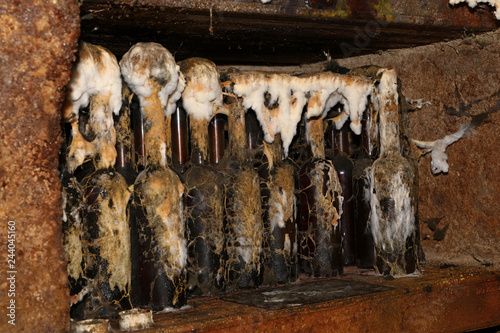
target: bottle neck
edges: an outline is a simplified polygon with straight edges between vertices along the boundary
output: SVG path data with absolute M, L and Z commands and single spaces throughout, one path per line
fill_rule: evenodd
M 173 167 L 172 160 L 172 130 L 171 132 L 172 124 L 172 118 L 173 117 L 169 116 L 164 118 L 165 142 L 165 166 Z
M 132 98 L 132 94 L 128 88 L 124 86 L 122 97 L 123 106 L 118 117 L 115 121 L 116 141 L 116 147 L 117 155 L 115 165 L 115 169 L 134 169 L 133 146 L 133 136 L 131 122 L 131 116 L 130 103 Z
M 209 125 L 209 136 L 210 158 L 210 162 L 213 164 L 219 164 L 221 160 L 224 155 L 225 145 L 224 128 L 225 122 L 223 114 L 216 114 L 213 118 Z
M 177 169 L 181 169 L 188 161 L 188 127 L 187 116 L 185 110 L 181 106 L 181 102 L 178 101 L 176 111 L 172 115 L 171 121 L 172 147 L 172 161 L 173 167 Z
M 376 124 L 377 115 L 374 111 L 373 104 L 370 103 L 369 109 L 364 112 L 362 120 L 361 145 L 363 154 L 373 159 L 377 157 L 378 149 L 377 139 L 378 135 L 378 130 Z
M 264 150 L 264 154 L 266 157 L 269 167 L 269 169 L 273 169 L 276 165 L 278 165 L 283 161 L 284 157 L 282 149 L 282 145 L 281 136 L 282 135 L 279 134 L 275 135 L 273 143 L 270 144 L 264 143 L 265 147 Z
M 135 166 L 136 170 L 140 172 L 145 169 L 147 164 L 146 159 L 145 135 L 144 124 L 144 117 L 140 107 L 139 102 L 135 94 L 130 103 L 132 126 L 134 141 L 135 160 L 136 162 Z
M 190 131 L 191 153 L 191 162 L 196 165 L 200 165 L 204 164 L 205 160 L 208 156 L 208 123 L 206 119 L 196 119 L 190 115 L 189 117 Z
M 397 154 L 401 154 L 399 122 L 398 108 L 397 77 L 395 70 L 384 70 L 380 78 L 380 83 L 376 92 L 379 108 L 379 118 L 380 150 L 380 155 Z
M 228 124 L 229 132 L 229 148 L 231 156 L 237 160 L 242 161 L 245 159 L 246 146 L 245 119 L 245 112 L 242 104 L 240 100 L 236 100 L 229 104 Z
M 152 92 L 151 96 L 141 99 L 141 107 L 143 115 L 144 137 L 144 142 L 147 164 L 149 166 L 162 166 L 166 167 L 167 163 L 167 136 L 166 125 L 171 123 L 165 119 L 164 111 L 159 98 L 158 95 L 159 90 L 155 82 L 150 82 L 152 88 Z M 168 134 L 170 134 L 170 130 L 169 128 Z
M 118 169 L 133 169 L 134 165 L 133 161 L 132 154 L 130 147 L 118 142 L 116 145 L 117 155 L 115 164 L 115 168 Z
M 306 119 L 306 137 L 312 157 L 314 158 L 325 159 L 325 144 L 323 126 L 323 120 L 321 116 L 310 118 L 311 119 Z
M 245 115 L 245 127 L 247 138 L 247 144 L 249 149 L 257 149 L 262 143 L 262 137 L 263 137 L 261 128 L 256 115 L 253 110 L 248 110 Z
M 332 149 L 334 153 L 334 156 L 338 156 L 342 153 L 349 155 L 350 151 L 349 136 L 349 123 L 347 120 L 344 124 L 341 129 L 336 129 L 336 125 L 335 125 L 334 121 L 330 121 L 327 127 L 326 134 L 326 145 L 328 149 Z

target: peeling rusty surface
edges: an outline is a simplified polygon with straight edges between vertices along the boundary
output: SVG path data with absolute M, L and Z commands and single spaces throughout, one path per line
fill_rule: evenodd
M 32 0 L 20 1 L 0 0 L 0 85 L 0 116 L 2 120 L 0 124 L 0 248 L 3 255 L 0 266 L 0 301 L 2 317 L 0 324 L 0 331 L 7 332 L 63 331 L 69 329 L 69 291 L 62 237 L 62 202 L 58 168 L 58 155 L 62 141 L 60 137 L 60 110 L 64 98 L 63 89 L 70 78 L 71 63 L 74 59 L 79 31 L 78 2 L 71 0 L 48 1 Z M 7 251 L 8 221 L 15 221 L 16 233 L 16 243 L 15 258 L 15 297 L 8 297 L 7 271 L 12 270 L 8 268 Z M 15 300 L 15 326 L 7 323 L 6 309 L 10 299 Z
M 240 1 L 224 0 L 220 1 L 194 0 L 177 1 L 173 0 L 116 0 L 112 1 L 85 0 L 81 8 L 83 40 L 100 44 L 110 49 L 119 57 L 125 53 L 130 45 L 145 40 L 161 43 L 175 54 L 177 61 L 195 56 L 211 59 L 218 64 L 293 64 L 319 62 L 325 59 L 325 52 L 335 58 L 346 57 L 388 49 L 410 47 L 461 37 L 464 32 L 477 32 L 495 29 L 498 25 L 491 11 L 480 9 L 472 10 L 464 6 L 449 6 L 447 0 L 421 2 L 416 0 L 409 1 L 383 0 L 320 1 L 328 4 L 322 8 L 311 4 L 319 1 L 293 0 L 274 0 L 265 5 L 257 1 Z
M 500 325 L 500 304 L 498 300 L 500 296 L 500 274 L 498 270 L 470 268 L 453 268 L 425 267 L 425 275 L 394 279 L 389 279 L 356 269 L 351 269 L 341 278 L 326 279 L 322 281 L 353 281 L 353 286 L 368 283 L 394 289 L 368 294 L 276 310 L 234 303 L 215 298 L 204 298 L 189 300 L 190 309 L 168 314 L 154 315 L 155 326 L 147 332 L 188 332 L 197 331 L 267 332 L 278 331 L 301 332 L 324 332 L 326 328 L 337 331 L 366 332 L 461 332 Z M 241 296 L 275 290 L 275 289 L 264 290 L 240 293 Z

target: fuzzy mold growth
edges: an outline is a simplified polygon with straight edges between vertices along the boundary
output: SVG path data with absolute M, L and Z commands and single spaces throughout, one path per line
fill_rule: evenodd
M 102 47 L 82 42 L 78 54 L 78 61 L 73 71 L 71 80 L 68 85 L 66 98 L 63 109 L 63 119 L 70 123 L 72 128 L 72 139 L 67 153 L 66 166 L 71 173 L 86 161 L 97 156 L 96 169 L 114 167 L 116 156 L 115 144 L 116 138 L 112 115 L 118 113 L 122 104 L 121 95 L 122 83 L 120 75 L 120 70 L 115 56 L 109 51 Z M 90 105 L 89 133 L 94 137 L 92 141 L 86 141 L 85 135 L 81 133 L 79 123 L 79 110 Z
M 356 134 L 360 134 L 361 128 L 361 117 L 366 105 L 368 96 L 371 92 L 372 82 L 366 78 L 339 74 L 328 72 L 299 76 L 293 76 L 282 74 L 274 74 L 253 72 L 232 74 L 230 80 L 234 83 L 233 92 L 242 98 L 244 108 L 254 110 L 261 125 L 264 133 L 264 139 L 268 142 L 273 142 L 275 135 L 280 133 L 282 139 L 285 156 L 287 156 L 289 147 L 296 132 L 297 125 L 301 118 L 303 107 L 308 103 L 307 118 L 320 116 L 329 111 L 331 107 L 342 101 L 346 109 L 337 122 L 337 127 L 341 128 L 346 119 L 351 118 L 351 128 Z M 270 109 L 269 105 L 277 105 Z

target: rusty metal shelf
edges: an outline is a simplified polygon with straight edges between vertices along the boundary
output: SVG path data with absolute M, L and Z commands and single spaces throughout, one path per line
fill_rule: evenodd
M 295 288 L 300 288 L 301 292 L 295 292 L 295 304 L 284 301 L 281 305 L 266 306 L 263 296 L 280 294 L 283 289 L 292 287 L 264 288 L 215 297 L 192 299 L 188 302 L 189 310 L 154 315 L 155 326 L 147 332 L 211 332 L 220 331 L 243 332 L 331 332 L 336 331 L 359 332 L 465 332 L 500 325 L 500 271 L 490 268 L 448 267 L 424 266 L 424 274 L 395 279 L 376 275 L 371 271 L 350 268 L 342 277 L 319 280 L 304 281 L 293 284 Z M 325 295 L 332 285 L 351 291 L 351 296 L 325 300 Z M 307 294 L 303 291 L 308 291 L 310 296 L 316 294 L 300 304 L 296 303 L 300 298 L 299 293 Z M 375 285 L 374 290 L 359 288 L 363 286 Z

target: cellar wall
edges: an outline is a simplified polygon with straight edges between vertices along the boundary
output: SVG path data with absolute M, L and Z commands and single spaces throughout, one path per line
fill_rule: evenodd
M 58 169 L 60 142 L 60 110 L 63 99 L 63 89 L 70 77 L 71 62 L 74 58 L 79 32 L 78 2 L 74 0 L 24 0 L 22 7 L 18 1 L 0 0 L 0 214 L 0 303 L 1 313 L 0 332 L 60 332 L 69 330 L 69 293 L 67 286 L 66 262 L 61 238 L 62 203 Z
M 423 248 L 428 262 L 442 264 L 498 266 L 500 262 L 500 227 L 499 223 L 500 209 L 500 125 L 500 30 L 488 33 L 476 35 L 465 33 L 462 39 L 413 48 L 387 51 L 375 54 L 339 60 L 339 64 L 350 68 L 369 64 L 394 68 L 398 71 L 402 86 L 402 92 L 407 98 L 418 99 L 422 98 L 432 104 L 410 113 L 410 134 L 412 138 L 426 141 L 440 139 L 447 135 L 455 132 L 474 115 L 489 113 L 486 122 L 476 129 L 476 133 L 453 144 L 447 149 L 449 168 L 448 174 L 432 175 L 430 153 L 419 160 L 419 200 L 420 228 Z

